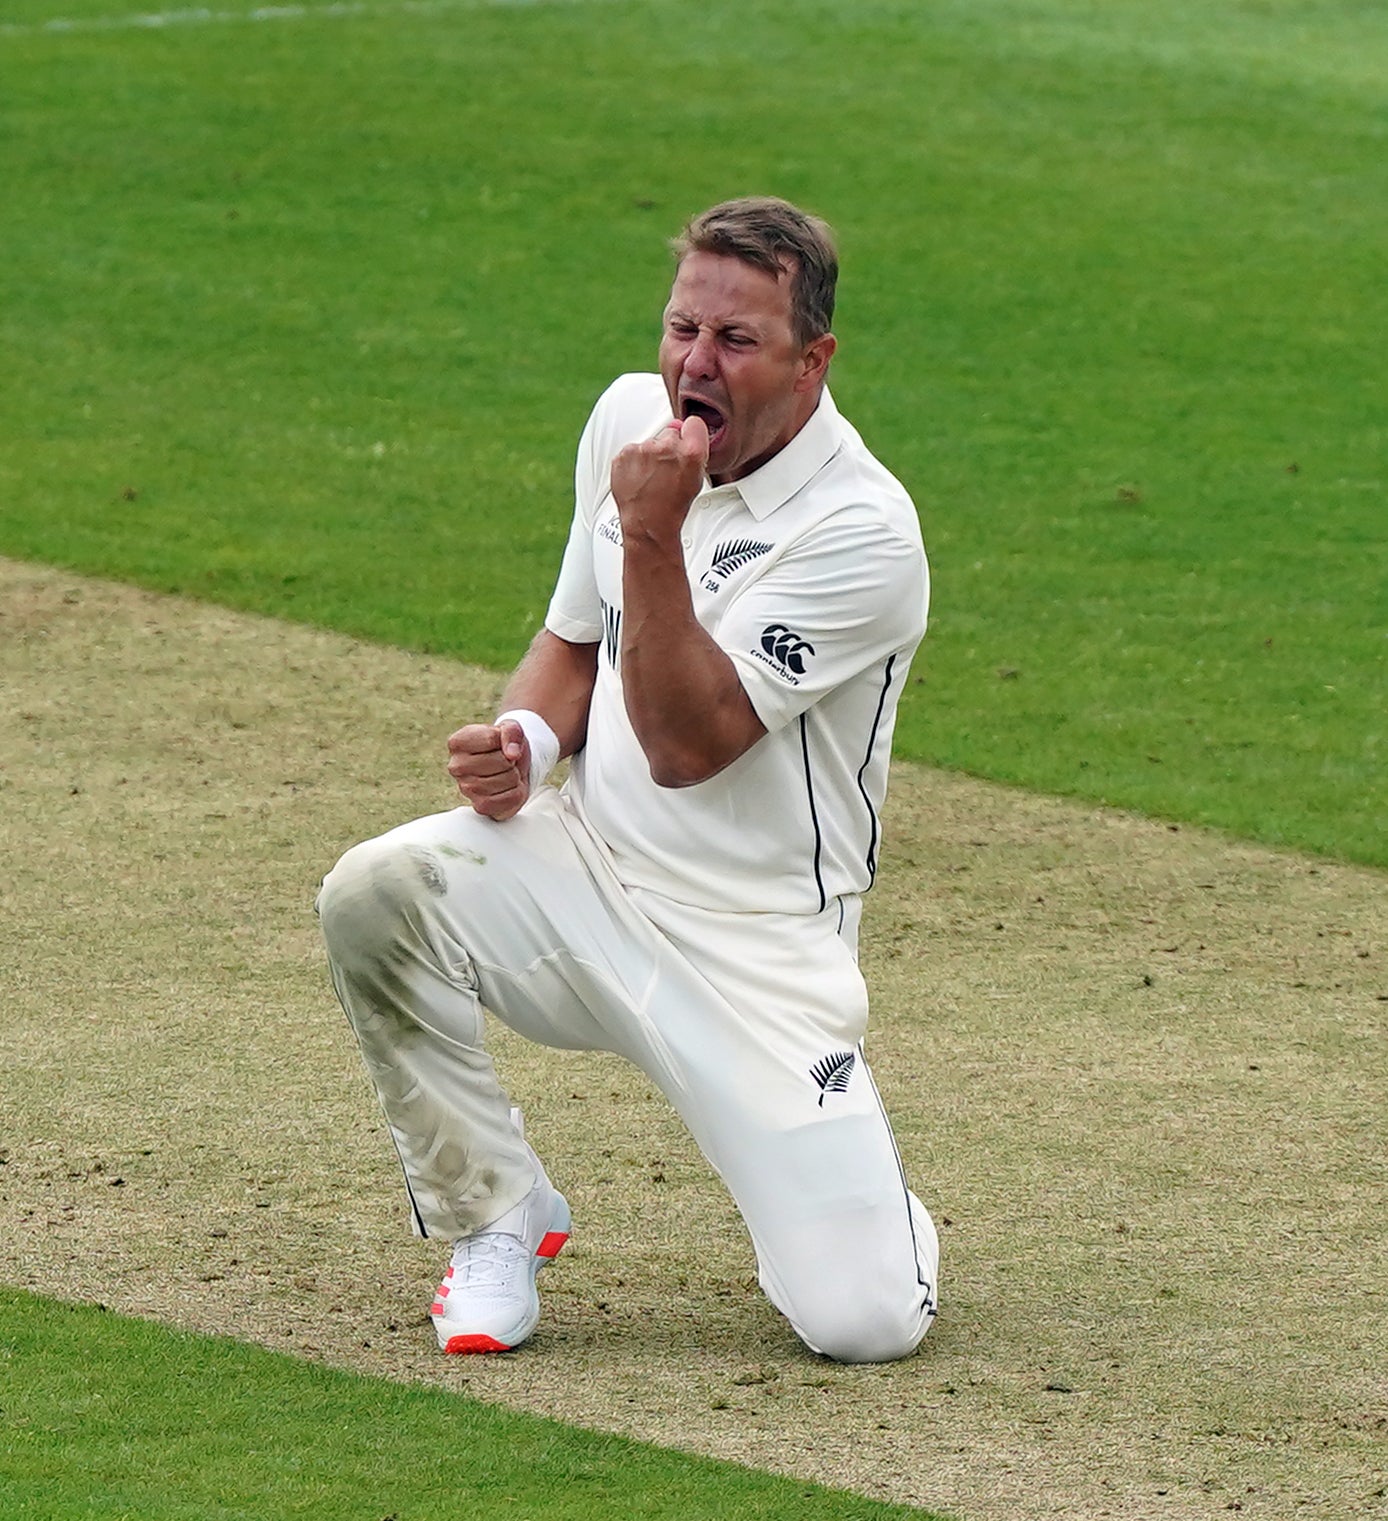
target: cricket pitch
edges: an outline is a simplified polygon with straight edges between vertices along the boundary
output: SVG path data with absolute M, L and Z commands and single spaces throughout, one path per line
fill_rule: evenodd
M 426 1319 L 441 1248 L 411 1239 L 392 1151 L 325 974 L 310 905 L 320 876 L 348 843 L 450 801 L 441 740 L 495 701 L 498 678 L 457 664 L 0 560 L 4 909 L 0 1273 L 7 1282 L 635 1436 L 988 1521 L 1038 1517 L 1355 1517 L 1385 1514 L 1388 1134 L 1388 880 L 1382 875 L 906 765 L 896 769 L 882 870 L 865 915 L 863 958 L 874 997 L 868 1049 L 913 1182 L 942 1226 L 941 1316 L 916 1358 L 890 1366 L 841 1368 L 808 1355 L 756 1289 L 750 1247 L 721 1189 L 648 1082 L 610 1058 L 536 1050 L 497 1030 L 498 1066 L 576 1216 L 572 1246 L 542 1282 L 546 1314 L 531 1345 L 511 1358 L 443 1360 Z

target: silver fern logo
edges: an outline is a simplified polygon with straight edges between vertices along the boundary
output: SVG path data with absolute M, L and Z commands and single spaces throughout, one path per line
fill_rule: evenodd
M 743 566 L 771 550 L 773 546 L 768 542 L 749 539 L 737 539 L 716 546 L 710 568 L 712 573 L 722 579 L 726 579 Z
M 855 1062 L 855 1053 L 851 1051 L 830 1054 L 814 1064 L 810 1070 L 812 1076 L 821 1090 L 818 1106 L 822 1108 L 828 1093 L 843 1093 L 847 1090 Z
M 769 542 L 746 538 L 741 538 L 719 544 L 715 548 L 709 569 L 702 580 L 706 590 L 717 591 L 721 582 L 726 580 L 747 564 L 770 551 L 774 546 Z

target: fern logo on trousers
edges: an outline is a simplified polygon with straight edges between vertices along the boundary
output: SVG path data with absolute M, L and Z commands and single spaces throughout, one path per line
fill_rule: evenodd
M 855 1052 L 846 1051 L 831 1054 L 817 1062 L 809 1071 L 821 1090 L 818 1106 L 823 1107 L 825 1099 L 830 1093 L 843 1093 L 847 1090 L 855 1062 Z

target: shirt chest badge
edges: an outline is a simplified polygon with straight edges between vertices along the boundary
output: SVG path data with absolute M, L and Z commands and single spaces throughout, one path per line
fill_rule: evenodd
M 769 542 L 746 538 L 739 538 L 722 542 L 715 547 L 711 562 L 702 579 L 702 584 L 705 590 L 716 593 L 721 589 L 721 585 L 746 565 L 770 551 L 774 546 Z

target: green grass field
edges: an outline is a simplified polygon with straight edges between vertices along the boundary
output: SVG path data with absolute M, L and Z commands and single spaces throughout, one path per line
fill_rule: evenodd
M 688 212 L 726 193 L 771 188 L 822 210 L 843 239 L 839 401 L 920 500 L 937 581 L 933 631 L 900 726 L 901 753 L 1028 786 L 1096 798 L 1368 863 L 1388 864 L 1383 712 L 1388 629 L 1380 341 L 1388 311 L 1380 257 L 1388 237 L 1388 146 L 1381 90 L 1388 48 L 1372 5 L 1196 4 L 940 3 L 669 4 L 384 5 L 157 27 L 100 25 L 129 14 L 119 0 L 62 5 L 69 29 L 44 28 L 61 0 L 24 0 L 0 37 L 8 198 L 1 326 L 12 372 L 0 466 L 0 550 L 507 666 L 541 617 L 565 528 L 572 445 L 593 396 L 616 371 L 650 366 L 668 269 L 664 241 Z
M 6 1390 L 0 1430 L 0 1509 L 8 1521 L 47 1521 L 69 1517 L 161 1521 L 275 1521 L 279 1519 L 442 1521 L 473 1514 L 583 1521 L 620 1516 L 649 1521 L 688 1521 L 692 1517 L 731 1517 L 762 1521 L 901 1521 L 924 1513 L 574 1428 L 429 1390 L 344 1374 L 224 1339 L 180 1335 L 89 1307 L 64 1306 L 0 1290 L 0 1335 Z
M 6 188 L 0 322 L 8 372 L 0 446 L 0 551 L 504 668 L 541 618 L 567 522 L 572 445 L 594 395 L 617 371 L 650 367 L 669 264 L 663 243 L 687 214 L 724 195 L 766 189 L 804 201 L 839 228 L 845 262 L 834 386 L 841 405 L 921 503 L 936 581 L 934 622 L 898 732 L 901 754 L 1028 787 L 1096 799 L 1380 867 L 1388 864 L 1385 709 L 1388 608 L 1381 341 L 1388 220 L 1388 44 L 1376 4 L 1264 0 L 1163 6 L 1059 0 L 634 3 L 310 5 L 256 18 L 240 3 L 159 25 L 135 24 L 129 0 L 11 0 L 0 20 L 0 129 Z M 551 1513 L 556 1481 L 572 1481 L 573 1515 L 622 1514 L 888 1516 L 865 1502 L 774 1485 L 478 1412 L 465 1402 L 392 1389 L 9 1296 L 1 1352 L 0 1499 L 19 1517 L 445 1516 L 457 1499 L 436 1447 L 468 1421 L 516 1515 Z M 435 1491 L 391 1488 L 407 1463 L 425 1464 Z M 214 1429 L 227 1435 L 201 1491 L 193 1483 Z M 388 1409 L 392 1443 L 370 1435 Z

